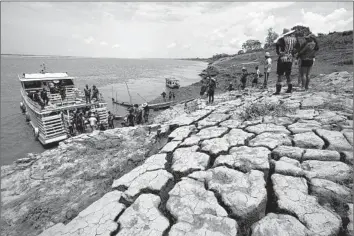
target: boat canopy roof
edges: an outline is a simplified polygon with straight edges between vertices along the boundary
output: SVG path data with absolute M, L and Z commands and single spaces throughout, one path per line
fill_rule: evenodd
M 64 73 L 31 73 L 27 74 L 25 73 L 21 76 L 19 76 L 20 81 L 42 81 L 55 80 L 59 80 L 74 79 L 74 77 L 70 77 L 66 72 Z
M 178 82 L 180 80 L 173 78 L 166 78 L 166 80 L 171 81 L 177 81 Z

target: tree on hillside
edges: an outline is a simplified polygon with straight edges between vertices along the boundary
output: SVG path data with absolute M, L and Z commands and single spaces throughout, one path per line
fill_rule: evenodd
M 295 30 L 295 36 L 298 37 L 302 37 L 307 35 L 311 33 L 310 28 L 308 27 L 303 26 L 299 25 L 292 27 L 291 30 Z
M 258 49 L 261 49 L 261 42 L 258 40 L 249 39 L 249 40 L 246 41 L 246 42 L 242 44 L 242 49 L 247 52 L 250 51 Z
M 244 54 L 244 51 L 243 50 L 239 50 L 237 54 L 240 55 L 240 54 Z
M 274 31 L 273 32 L 273 28 L 269 28 L 268 31 L 267 36 L 265 40 L 265 43 L 264 48 L 268 48 L 274 44 L 274 40 L 276 40 L 277 39 L 279 35 Z

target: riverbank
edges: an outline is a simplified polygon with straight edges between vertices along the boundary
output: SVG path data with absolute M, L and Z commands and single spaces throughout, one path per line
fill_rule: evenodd
M 54 229 L 58 232 L 69 232 L 87 236 L 89 232 L 102 232 L 108 234 L 113 231 L 113 235 L 135 235 L 137 231 L 153 229 L 154 220 L 143 220 L 135 227 L 128 226 L 133 222 L 140 222 L 139 215 L 144 215 L 144 208 L 151 205 L 155 213 L 150 217 L 164 220 L 161 231 L 171 235 L 183 225 L 176 207 L 178 202 L 189 202 L 195 206 L 197 199 L 185 201 L 184 196 L 198 194 L 186 190 L 197 188 L 200 193 L 208 195 L 207 204 L 223 213 L 217 214 L 206 220 L 202 209 L 201 221 L 205 227 L 218 231 L 215 227 L 222 218 L 233 225 L 229 230 L 236 232 L 251 229 L 245 222 L 254 223 L 263 218 L 265 213 L 279 214 L 276 210 L 265 210 L 272 200 L 276 201 L 271 194 L 281 191 L 277 187 L 267 195 L 264 186 L 270 184 L 268 176 L 276 176 L 270 168 L 265 154 L 276 152 L 279 145 L 288 145 L 311 150 L 324 146 L 327 150 L 337 150 L 343 157 L 339 158 L 339 154 L 331 153 L 330 159 L 322 160 L 323 154 L 314 154 L 305 160 L 327 162 L 302 170 L 311 171 L 304 177 L 319 176 L 327 172 L 318 168 L 333 161 L 331 167 L 335 173 L 342 173 L 338 178 L 331 172 L 321 177 L 332 182 L 324 183 L 342 190 L 346 200 L 351 197 L 346 192 L 352 185 L 352 158 L 349 154 L 352 123 L 352 93 L 336 95 L 328 92 L 296 92 L 279 96 L 271 96 L 272 91 L 255 90 L 242 93 L 234 92 L 217 95 L 214 104 L 208 106 L 205 100 L 197 100 L 187 103 L 187 110 L 181 105 L 162 111 L 155 121 L 160 124 L 127 128 L 121 128 L 77 136 L 62 142 L 58 148 L 36 155 L 31 155 L 10 166 L 1 167 L 2 223 L 4 236 L 21 235 L 34 236 L 47 229 L 42 235 L 55 236 Z M 260 189 L 262 193 L 257 194 L 258 203 L 253 210 L 244 205 L 246 211 L 253 211 L 256 215 L 248 220 L 248 214 L 237 216 L 240 211 L 233 202 L 224 202 L 223 192 L 212 192 L 197 183 L 213 171 L 214 166 L 228 166 L 215 168 L 215 182 L 219 174 L 230 172 L 231 176 L 238 175 L 246 181 L 254 175 L 258 176 L 256 189 Z M 320 78 L 329 87 L 352 86 L 353 75 L 346 72 L 342 72 L 324 76 Z M 236 164 L 225 157 L 234 153 L 248 150 L 238 150 L 240 145 L 246 145 L 252 153 L 257 150 L 260 160 L 254 163 L 246 158 Z M 337 214 L 345 218 L 348 211 L 334 206 L 334 214 L 324 210 L 320 203 L 311 204 L 311 209 L 320 208 L 322 216 L 335 219 Z M 277 174 L 297 176 L 295 170 L 301 164 L 285 159 L 273 159 L 280 165 L 288 163 L 292 169 L 282 171 L 276 170 Z M 301 162 L 306 159 L 298 158 L 292 151 L 281 155 Z M 190 206 L 181 204 L 183 215 L 198 214 L 193 211 L 189 213 Z M 330 231 L 337 232 L 340 221 L 336 221 L 328 226 Z M 310 136 L 302 137 L 302 132 L 309 132 L 313 129 L 326 130 L 330 131 L 317 131 Z M 316 191 L 328 201 L 327 192 Z M 313 224 L 298 216 L 300 221 L 306 225 Z M 191 226 L 197 235 L 198 229 L 190 222 Z M 267 136 L 265 132 L 281 134 Z M 264 127 L 260 123 L 274 124 Z M 182 191 L 180 196 L 176 193 L 178 188 Z M 345 135 L 337 142 L 338 135 Z M 214 177 L 210 177 L 207 181 L 213 181 Z M 235 183 L 235 191 L 240 187 Z M 220 180 L 221 187 L 226 184 Z M 284 205 L 284 211 L 290 210 Z M 262 109 L 266 106 L 273 109 Z M 319 230 L 315 227 L 309 230 Z M 118 229 L 117 222 L 121 225 Z
M 60 236 L 68 234 L 87 235 L 93 234 L 116 235 L 150 235 L 153 231 L 155 235 L 176 235 L 187 230 L 194 235 L 214 234 L 227 235 L 262 235 L 262 228 L 276 236 L 282 236 L 282 232 L 295 232 L 302 236 L 309 235 L 350 235 L 352 231 L 352 194 L 350 190 L 353 186 L 353 160 L 352 151 L 353 114 L 347 112 L 352 104 L 352 94 L 335 94 L 327 92 L 296 92 L 272 97 L 272 91 L 253 90 L 240 93 L 235 91 L 217 95 L 214 104 L 210 105 L 204 100 L 197 100 L 187 103 L 187 110 L 182 104 L 164 111 L 155 119 L 160 121 L 160 131 L 165 126 L 167 140 L 166 145 L 162 146 L 155 155 L 150 156 L 136 168 L 120 177 L 115 178 L 109 191 L 70 221 L 60 222 L 44 231 L 41 236 Z M 335 86 L 342 84 L 351 85 L 353 78 L 353 73 L 342 72 L 323 76 L 322 80 Z M 334 101 L 338 101 L 337 106 L 331 106 Z M 294 200 L 294 195 L 299 196 L 299 200 Z M 305 217 L 314 214 L 319 217 Z M 277 225 L 271 222 L 282 222 Z

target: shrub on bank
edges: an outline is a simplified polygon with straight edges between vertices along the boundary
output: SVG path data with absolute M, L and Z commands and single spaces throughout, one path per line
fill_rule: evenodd
M 280 104 L 258 103 L 254 103 L 249 106 L 245 107 L 243 111 L 240 116 L 244 120 L 253 120 L 261 117 L 268 116 L 281 117 L 295 112 L 295 109 L 287 106 L 284 104 Z

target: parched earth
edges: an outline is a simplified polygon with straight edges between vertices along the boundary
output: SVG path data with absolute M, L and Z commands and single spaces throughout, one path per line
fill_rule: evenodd
M 79 217 L 86 214 L 83 210 L 88 206 L 99 199 L 95 204 L 99 206 L 107 204 L 110 199 L 112 209 L 120 206 L 115 202 L 111 200 L 112 196 L 117 196 L 122 193 L 112 193 L 102 196 L 110 191 L 113 180 L 122 176 L 141 164 L 147 157 L 158 152 L 160 148 L 166 144 L 168 131 L 161 126 L 148 126 L 144 127 L 138 127 L 108 130 L 103 132 L 95 131 L 94 133 L 80 135 L 62 142 L 58 148 L 46 151 L 37 155 L 30 155 L 26 158 L 21 159 L 12 165 L 1 167 L 1 222 L 2 230 L 1 235 L 12 236 L 28 236 L 37 235 L 50 226 L 59 223 L 68 223 L 80 213 Z M 116 214 L 112 211 L 110 216 Z M 100 219 L 96 218 L 98 224 Z
M 66 224 L 59 223 L 44 231 L 40 236 L 90 235 L 181 236 L 249 236 L 282 236 L 286 235 L 299 236 L 339 236 L 353 234 L 353 205 L 352 201 L 353 171 L 353 126 L 352 113 L 329 110 L 325 105 L 333 99 L 332 94 L 312 92 L 296 92 L 273 97 L 269 92 L 253 91 L 251 93 L 238 94 L 232 92 L 217 96 L 214 105 L 206 105 L 204 101 L 198 100 L 174 111 L 164 111 L 158 119 L 165 122 L 173 131 L 169 136 L 169 141 L 158 153 L 147 158 L 144 163 L 113 182 L 111 190 L 100 199 L 89 206 L 70 222 Z M 269 104 L 289 108 L 282 116 L 266 113 L 252 120 L 242 120 L 244 109 L 253 104 Z M 349 97 L 337 95 L 336 100 L 344 100 Z
M 353 231 L 353 206 L 352 202 L 353 170 L 353 123 L 352 114 L 328 110 L 325 104 L 334 96 L 325 93 L 297 92 L 272 97 L 269 92 L 253 91 L 252 95 L 248 94 L 227 93 L 217 97 L 214 105 L 206 105 L 204 101 L 198 100 L 174 111 L 164 111 L 158 119 L 174 130 L 169 136 L 169 142 L 161 148 L 159 153 L 151 156 L 141 165 L 113 182 L 111 190 L 99 200 L 89 206 L 74 219 L 66 225 L 59 223 L 44 231 L 40 236 L 87 235 L 121 235 L 192 236 L 200 235 L 217 236 L 245 235 L 260 236 L 328 236 L 351 235 Z M 245 108 L 255 103 L 260 104 L 270 103 L 291 108 L 282 117 L 265 114 L 253 120 L 243 121 L 242 114 Z M 335 97 L 339 100 L 347 97 Z

